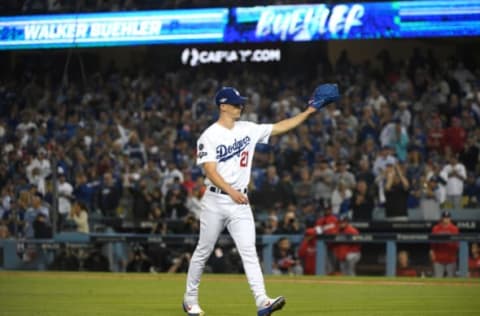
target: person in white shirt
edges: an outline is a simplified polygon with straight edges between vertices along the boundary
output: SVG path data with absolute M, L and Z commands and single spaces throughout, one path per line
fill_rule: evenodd
M 63 223 L 66 218 L 71 210 L 71 204 L 70 200 L 72 196 L 73 190 L 73 186 L 67 182 L 63 169 L 60 166 L 59 168 L 57 193 L 58 191 L 58 212 L 61 217 L 59 222 Z
M 391 154 L 392 150 L 392 147 L 388 145 L 384 145 L 378 153 L 373 166 L 373 172 L 375 176 L 377 176 L 382 175 L 382 174 L 384 170 L 388 163 L 389 164 L 394 165 L 397 161 L 395 157 Z
M 367 105 L 372 107 L 377 115 L 380 111 L 380 107 L 381 109 L 382 104 L 387 103 L 387 102 L 386 98 L 382 95 L 377 87 L 373 84 L 370 87 L 370 93 L 368 97 L 367 98 L 366 103 Z
M 170 188 L 174 183 L 175 182 L 175 178 L 178 178 L 178 182 L 182 183 L 184 180 L 183 174 L 177 167 L 174 161 L 172 160 L 168 160 L 166 167 L 166 169 L 163 174 L 163 180 L 161 189 L 164 196 L 166 196 L 167 193 Z
M 37 156 L 30 161 L 26 168 L 26 174 L 28 179 L 30 183 L 36 186 L 38 191 L 43 195 L 47 194 L 46 193 L 46 183 L 45 179 L 51 174 L 51 165 L 48 159 L 46 150 L 44 148 L 40 148 L 37 152 Z
M 443 179 L 447 179 L 446 190 L 447 196 L 447 200 L 453 210 L 458 210 L 462 209 L 462 199 L 464 184 L 467 178 L 466 169 L 464 165 L 458 160 L 458 156 L 455 154 L 453 154 L 450 159 L 448 164 L 444 166 L 440 174 Z

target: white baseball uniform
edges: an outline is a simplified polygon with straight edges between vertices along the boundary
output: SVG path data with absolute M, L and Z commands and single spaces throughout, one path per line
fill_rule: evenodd
M 233 239 L 241 257 L 246 275 L 257 304 L 266 298 L 264 281 L 255 246 L 256 237 L 255 230 L 255 224 L 250 204 L 238 204 L 232 200 L 230 196 L 214 186 L 211 180 L 206 179 L 207 189 L 202 199 L 202 209 L 200 215 L 200 232 L 198 244 L 191 259 L 188 272 L 185 300 L 190 304 L 198 304 L 198 290 L 201 276 L 206 262 L 209 258 L 220 234 L 226 227 Z M 231 130 L 217 123 L 213 124 L 205 130 L 198 140 L 197 145 L 197 164 L 201 165 L 206 162 L 217 162 L 217 172 L 234 188 L 246 194 L 246 189 L 249 183 L 254 152 L 256 143 L 267 143 L 272 130 L 272 124 L 259 124 L 243 121 L 237 121 Z

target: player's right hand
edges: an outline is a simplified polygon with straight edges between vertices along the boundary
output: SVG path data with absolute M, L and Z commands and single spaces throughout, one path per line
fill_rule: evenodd
M 248 196 L 243 194 L 243 193 L 236 190 L 231 190 L 233 191 L 229 194 L 233 201 L 239 204 L 247 204 L 249 203 Z

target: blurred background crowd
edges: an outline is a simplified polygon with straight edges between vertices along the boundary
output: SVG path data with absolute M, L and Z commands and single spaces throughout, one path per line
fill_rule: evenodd
M 110 220 L 110 226 L 121 226 L 122 220 L 131 222 L 140 230 L 144 221 L 153 223 L 150 228 L 155 233 L 195 233 L 198 228 L 199 201 L 205 189 L 203 172 L 195 163 L 195 141 L 203 129 L 216 119 L 217 110 L 212 100 L 216 90 L 223 85 L 235 86 L 250 98 L 242 118 L 260 123 L 274 122 L 294 115 L 305 107 L 314 86 L 319 82 L 338 81 L 343 98 L 314 116 L 298 130 L 272 139 L 270 145 L 257 147 L 249 191 L 250 199 L 257 215 L 259 233 L 298 233 L 313 223 L 327 207 L 337 215 L 349 214 L 354 221 L 390 220 L 407 220 L 413 209 L 420 220 L 438 220 L 442 209 L 456 210 L 479 207 L 480 189 L 479 167 L 480 115 L 479 71 L 454 58 L 441 61 L 416 49 L 409 60 L 393 63 L 385 55 L 383 71 L 372 71 L 367 63 L 354 65 L 345 51 L 333 65 L 322 63 L 314 80 L 310 82 L 301 74 L 286 74 L 272 78 L 270 74 L 254 72 L 248 65 L 225 74 L 212 70 L 191 70 L 155 74 L 147 70 L 121 71 L 114 68 L 92 74 L 85 80 L 62 80 L 57 70 L 42 71 L 27 66 L 17 72 L 17 76 L 2 79 L 0 88 L 2 160 L 0 164 L 1 215 L 10 235 L 32 237 L 49 233 L 42 227 L 52 223 L 52 207 L 58 208 L 57 224 L 60 231 L 73 224 L 86 233 L 93 218 Z M 37 230 L 33 229 L 36 215 L 43 215 Z
M 339 83 L 342 99 L 313 116 L 301 127 L 287 134 L 272 138 L 269 145 L 258 145 L 248 194 L 256 217 L 258 234 L 310 235 L 320 219 L 329 214 L 353 222 L 439 220 L 443 211 L 459 212 L 480 207 L 480 68 L 470 56 L 437 57 L 432 50 L 412 49 L 407 59 L 395 60 L 384 49 L 371 59 L 356 63 L 345 50 L 332 61 L 322 57 L 301 71 L 289 67 L 274 71 L 263 71 L 261 67 L 248 64 L 155 71 L 147 63 L 119 69 L 114 63 L 100 69 L 87 65 L 73 74 L 53 58 L 37 59 L 19 55 L 14 71 L 0 74 L 0 138 L 2 154 L 0 161 L 0 238 L 49 238 L 56 232 L 129 232 L 162 235 L 199 233 L 200 200 L 206 189 L 202 170 L 195 163 L 196 141 L 201 132 L 217 118 L 217 109 L 212 99 L 220 86 L 233 86 L 250 98 L 241 119 L 262 123 L 271 123 L 290 117 L 304 109 L 315 86 L 326 81 Z M 68 248 L 55 263 L 56 267 L 87 265 L 92 261 L 107 270 L 154 271 L 185 271 L 194 241 L 175 252 L 164 244 L 152 246 L 133 245 L 131 261 L 116 264 L 113 258 L 104 259 L 99 251 L 89 252 L 80 262 L 70 263 Z M 148 0 L 102 1 L 54 1 L 28 0 L 24 1 L 1 1 L 2 12 L 14 14 L 133 10 L 150 8 L 155 3 L 156 9 L 206 6 L 204 1 L 163 1 L 165 7 Z M 299 273 L 298 257 L 289 241 L 281 239 L 275 251 L 277 273 Z M 219 246 L 209 264 L 213 272 L 240 271 L 238 255 L 234 249 Z M 289 269 L 280 268 L 286 257 Z M 109 253 L 124 252 L 120 246 Z M 381 67 L 373 67 L 373 58 Z

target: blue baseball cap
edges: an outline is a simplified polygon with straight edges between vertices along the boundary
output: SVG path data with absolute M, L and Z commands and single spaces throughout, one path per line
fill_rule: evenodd
M 222 87 L 217 93 L 215 97 L 215 101 L 217 106 L 219 106 L 222 104 L 238 105 L 242 105 L 246 103 L 247 99 L 246 97 L 241 96 L 239 92 L 235 88 L 231 87 Z

